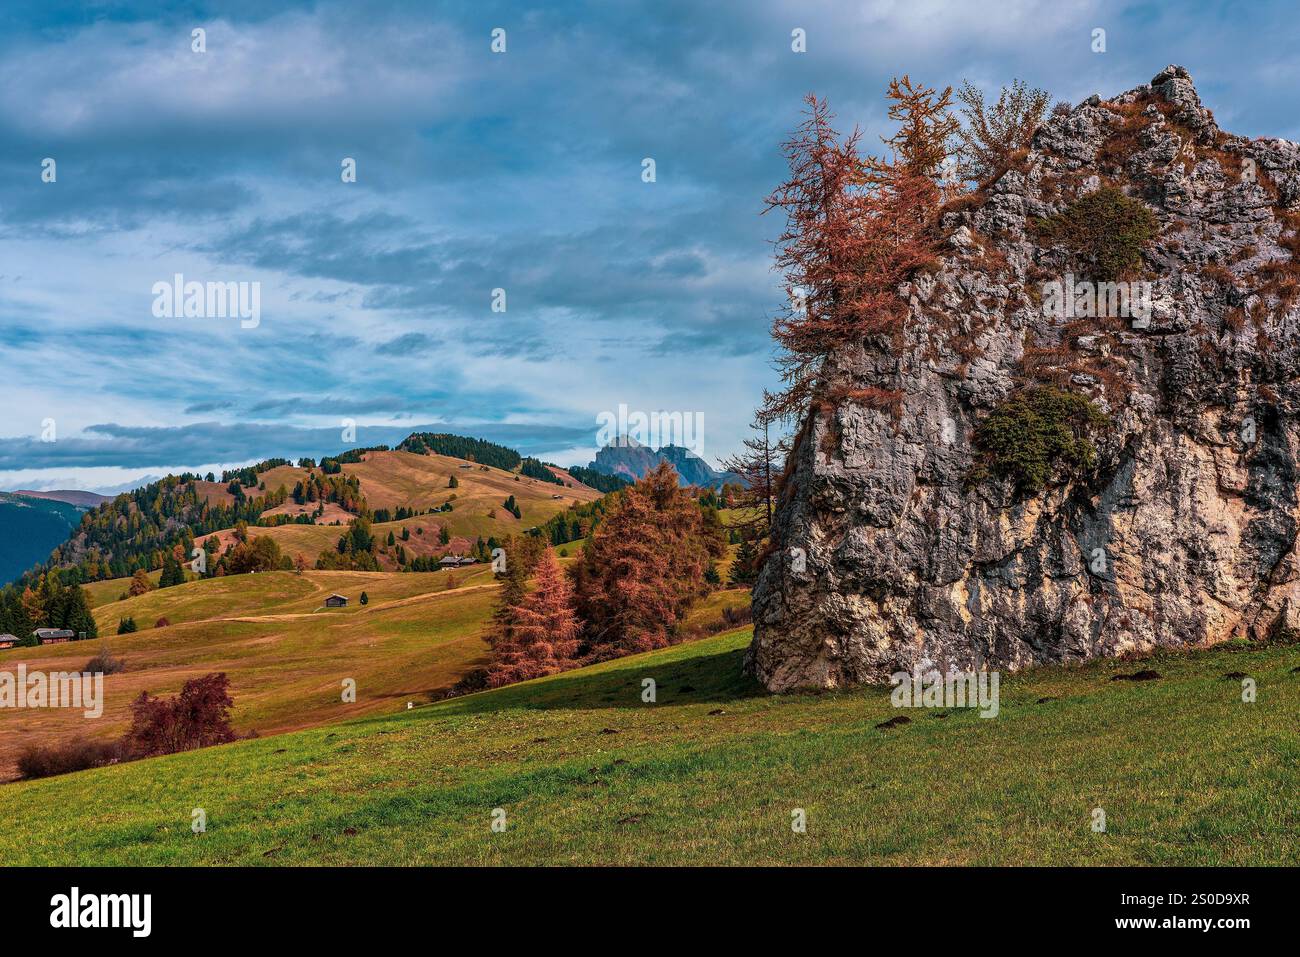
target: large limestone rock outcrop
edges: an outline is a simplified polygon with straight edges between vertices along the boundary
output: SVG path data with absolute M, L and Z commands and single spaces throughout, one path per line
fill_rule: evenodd
M 1054 113 L 1037 134 L 1029 155 L 963 208 L 946 214 L 941 269 L 903 288 L 911 314 L 900 340 L 874 341 L 836 360 L 837 375 L 849 388 L 896 390 L 895 408 L 868 408 L 848 400 L 811 418 L 793 453 L 773 535 L 779 549 L 766 561 L 754 592 L 755 634 L 747 665 L 773 691 L 882 681 L 927 659 L 945 670 L 1013 669 L 1152 649 L 1300 633 L 1300 469 L 1300 314 L 1299 309 L 1300 145 L 1280 140 L 1252 140 L 1223 134 L 1202 104 L 1185 69 L 1169 66 L 1142 88 Z M 1043 314 L 1043 284 L 1073 269 L 1068 252 L 1044 244 L 1033 225 L 1104 184 L 1115 184 L 1153 209 L 1161 229 L 1142 257 L 1154 294 L 1150 321 L 1066 319 Z M 1018 386 L 1047 380 L 1091 398 L 1113 421 L 1097 442 L 1098 468 L 1025 498 L 1004 479 L 968 486 L 976 425 Z

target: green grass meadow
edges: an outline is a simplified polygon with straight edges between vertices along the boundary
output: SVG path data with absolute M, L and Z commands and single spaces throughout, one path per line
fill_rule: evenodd
M 1300 862 L 1300 672 L 1300 647 L 1236 645 L 1127 663 L 1110 661 L 1003 676 L 1000 716 L 985 720 L 974 710 L 909 710 L 911 723 L 885 730 L 876 726 L 896 714 L 885 689 L 769 696 L 741 674 L 748 628 L 520 685 L 400 712 L 57 778 L 0 786 L 0 857 L 8 864 L 180 865 L 647 864 L 1279 865 Z M 1258 683 L 1258 701 L 1243 703 L 1241 683 L 1228 672 L 1245 672 Z M 1142 683 L 1109 679 L 1140 668 L 1157 668 L 1163 678 Z M 206 832 L 190 829 L 195 807 L 207 813 Z M 642 702 L 643 680 L 656 682 L 657 702 Z M 806 833 L 793 832 L 794 809 L 807 813 Z M 1106 813 L 1106 832 L 1093 831 L 1093 809 Z M 494 810 L 505 812 L 505 830 L 492 830 Z

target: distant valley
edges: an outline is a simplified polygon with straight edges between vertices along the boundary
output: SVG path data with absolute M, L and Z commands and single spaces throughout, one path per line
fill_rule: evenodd
M 95 493 L 75 490 L 39 491 L 22 490 L 14 492 L 0 492 L 0 584 L 7 583 L 46 559 L 52 550 L 67 539 L 79 525 L 83 513 L 108 499 Z

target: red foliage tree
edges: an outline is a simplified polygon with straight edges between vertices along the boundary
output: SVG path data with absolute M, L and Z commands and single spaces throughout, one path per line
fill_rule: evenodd
M 590 662 L 666 646 L 673 640 L 675 629 L 691 602 L 708 591 L 705 575 L 712 559 L 725 547 L 717 528 L 705 522 L 703 511 L 687 490 L 679 488 L 676 471 L 663 461 L 652 472 L 625 491 L 600 524 L 571 572 L 575 585 L 578 612 L 584 623 L 584 645 Z
M 891 117 L 902 123 L 891 162 L 861 158 L 859 130 L 844 138 L 834 129 L 827 103 L 809 94 L 805 120 L 783 147 L 790 166 L 790 177 L 767 198 L 767 210 L 782 209 L 787 225 L 776 241 L 776 265 L 784 272 L 791 305 L 773 322 L 772 333 L 782 352 L 778 362 L 785 388 L 767 395 L 762 415 L 771 420 L 798 421 L 816 400 L 832 391 L 833 370 L 826 359 L 846 347 L 861 347 L 868 336 L 899 331 L 908 309 L 896 290 L 916 269 L 934 262 L 934 244 L 928 232 L 940 193 L 932 178 L 938 140 L 944 135 L 943 104 L 934 102 L 934 92 L 896 83 L 891 88 Z
M 229 712 L 234 703 L 229 694 L 229 682 L 226 673 L 215 673 L 187 681 L 178 696 L 169 698 L 154 697 L 144 690 L 131 706 L 132 724 L 123 741 L 125 748 L 132 756 L 139 757 L 173 753 L 233 741 L 236 736 L 229 722 Z
M 548 547 L 541 553 L 534 566 L 537 587 L 511 608 L 511 623 L 508 631 L 495 637 L 493 644 L 493 661 L 488 674 L 488 685 L 493 687 L 552 674 L 574 665 L 579 642 L 580 626 L 574 608 L 573 587 L 561 570 L 552 549 Z
M 952 88 L 948 87 L 941 91 L 912 83 L 908 74 L 892 79 L 886 96 L 890 100 L 889 117 L 899 125 L 894 135 L 882 141 L 891 148 L 893 156 L 889 167 L 882 167 L 887 175 L 893 175 L 893 168 L 900 168 L 908 174 L 934 180 L 939 176 L 941 166 L 953 151 L 952 140 L 961 130 L 960 122 L 951 114 Z

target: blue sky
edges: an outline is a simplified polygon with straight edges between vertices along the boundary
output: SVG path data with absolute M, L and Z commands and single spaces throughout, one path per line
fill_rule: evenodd
M 70 486 L 109 489 L 170 471 L 342 450 L 341 421 L 355 420 L 359 444 L 392 443 L 416 428 L 478 434 L 564 464 L 585 464 L 596 451 L 597 416 L 620 406 L 702 415 L 705 456 L 713 461 L 734 451 L 772 370 L 767 324 L 781 302 L 769 246 L 781 223 L 758 213 L 783 170 L 779 147 L 809 90 L 828 97 L 843 126 L 862 125 L 871 144 L 884 129 L 883 87 L 895 73 L 941 85 L 969 80 L 991 91 L 1016 76 L 1072 102 L 1133 88 L 1171 61 L 1186 66 L 1223 127 L 1241 134 L 1300 139 L 1300 31 L 1289 3 L 933 2 L 787 2 L 475 3 L 5 3 L 0 22 L 0 488 Z M 189 280 L 261 283 L 261 324 L 248 330 L 232 319 L 155 318 L 152 287 L 179 272 Z M 343 157 L 357 160 L 357 183 L 340 182 Z M 57 182 L 41 182 L 43 158 L 57 160 Z M 506 30 L 506 53 L 491 52 L 491 30 Z M 807 53 L 791 51 L 792 29 L 806 30 Z M 207 53 L 191 51 L 193 28 L 206 30 Z M 1106 29 L 1107 52 L 1092 53 L 1092 30 Z M 642 182 L 643 158 L 656 160 L 656 182 Z M 506 312 L 490 309 L 495 288 L 506 289 Z M 44 421 L 54 420 L 54 441 L 41 441 Z

